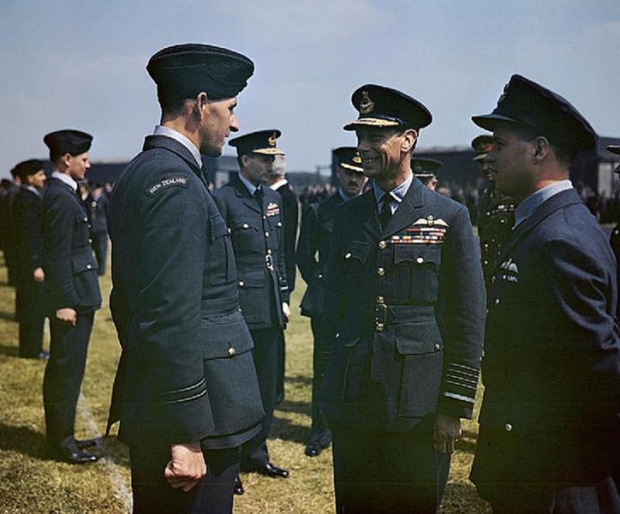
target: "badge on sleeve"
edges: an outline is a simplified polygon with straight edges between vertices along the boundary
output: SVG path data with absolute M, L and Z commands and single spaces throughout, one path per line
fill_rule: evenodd
M 187 188 L 189 183 L 187 176 L 183 175 L 176 175 L 162 178 L 155 183 L 148 186 L 145 192 L 150 196 L 154 196 L 169 188 L 174 187 L 182 187 Z

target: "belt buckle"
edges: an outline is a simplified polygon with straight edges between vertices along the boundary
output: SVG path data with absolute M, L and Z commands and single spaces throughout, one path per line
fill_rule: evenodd
M 274 269 L 273 263 L 273 259 L 272 255 L 268 255 L 270 254 L 266 255 L 266 264 L 267 268 L 269 271 L 273 271 Z
M 383 331 L 387 322 L 387 306 L 384 302 L 380 304 L 376 304 L 375 309 L 375 327 L 376 331 Z

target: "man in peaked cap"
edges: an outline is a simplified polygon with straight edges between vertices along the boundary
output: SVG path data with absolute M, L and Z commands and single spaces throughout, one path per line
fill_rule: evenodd
M 480 417 L 480 430 L 471 477 L 480 495 L 491 503 L 494 512 L 620 513 L 620 502 L 609 470 L 609 434 L 618 406 L 620 387 L 620 340 L 615 319 L 617 298 L 616 263 L 607 239 L 569 181 L 569 166 L 578 152 L 594 149 L 596 136 L 591 126 L 567 100 L 525 77 L 513 75 L 491 114 L 472 117 L 476 125 L 493 132 L 494 144 L 486 159 L 496 178 L 496 188 L 516 201 L 515 228 L 499 259 L 490 284 L 482 370 L 485 390 Z
M 411 172 L 411 155 L 422 128 L 430 124 L 433 117 L 423 104 L 404 93 L 378 85 L 365 85 L 353 92 L 352 101 L 360 116 L 344 128 L 356 132 L 364 174 L 374 182 L 365 194 L 344 203 L 336 210 L 326 282 L 322 347 L 322 406 L 333 435 L 334 480 L 337 512 L 437 512 L 447 480 L 451 453 L 460 435 L 460 418 L 471 417 L 475 397 L 484 321 L 484 288 L 478 250 L 466 207 L 425 187 Z
M 130 446 L 134 508 L 135 513 L 182 512 L 231 513 L 234 482 L 238 467 L 240 446 L 260 431 L 263 411 L 252 355 L 252 339 L 240 311 L 235 263 L 229 232 L 208 187 L 201 154 L 218 157 L 228 134 L 237 130 L 236 96 L 243 90 L 254 69 L 252 61 L 238 53 L 209 45 L 185 44 L 163 49 L 150 58 L 147 69 L 156 84 L 162 115 L 154 134 L 146 137 L 142 152 L 128 165 L 116 185 L 109 209 L 109 229 L 112 242 L 112 268 L 113 290 L 109 301 L 123 351 L 116 377 L 108 426 L 120 419 L 119 437 Z
M 311 203 L 303 212 L 302 220 L 296 256 L 298 267 L 307 287 L 301 302 L 301 315 L 309 317 L 313 336 L 313 366 L 311 427 L 304 453 L 311 457 L 317 456 L 331 444 L 331 432 L 326 426 L 320 406 L 320 390 L 321 376 L 324 371 L 321 367 L 321 346 L 325 277 L 329 255 L 330 243 L 337 207 L 344 202 L 360 195 L 367 180 L 363 173 L 362 160 L 355 147 L 341 147 L 335 149 L 332 155 L 337 164 L 338 191 L 320 203 Z
M 76 130 L 61 130 L 46 135 L 43 139 L 49 150 L 54 169 L 43 196 L 41 215 L 41 223 L 43 238 L 43 270 L 45 274 L 45 305 L 50 321 L 50 358 L 46 368 L 43 385 L 46 426 L 46 439 L 48 451 L 52 457 L 78 464 L 97 461 L 98 455 L 84 451 L 88 443 L 75 440 L 74 433 L 76 407 L 84 375 L 89 341 L 93 326 L 94 314 L 101 306 L 101 295 L 96 270 L 89 239 L 89 224 L 78 194 L 78 182 L 82 181 L 89 166 L 88 154 L 92 141 L 92 135 Z
M 434 159 L 413 158 L 411 162 L 411 167 L 415 177 L 431 190 L 435 191 L 438 183 L 436 172 L 442 166 L 441 162 Z
M 485 278 L 485 283 L 488 288 L 502 247 L 510 238 L 514 221 L 514 203 L 509 197 L 497 190 L 495 182 L 495 173 L 485 158 L 492 149 L 493 145 L 493 139 L 492 135 L 482 134 L 473 139 L 471 145 L 476 153 L 474 160 L 479 164 L 481 174 L 487 183 L 481 197 L 478 221 L 478 232 L 480 243 L 483 273 Z
M 43 335 L 45 315 L 43 301 L 45 274 L 43 268 L 43 237 L 41 226 L 42 193 L 46 178 L 41 160 L 31 159 L 18 164 L 15 168 L 22 184 L 13 204 L 13 216 L 15 233 L 16 269 L 16 302 L 19 306 L 19 356 L 25 358 L 49 359 L 49 353 L 43 349 Z
M 288 478 L 288 471 L 271 463 L 266 442 L 272 423 L 277 387 L 277 378 L 284 326 L 290 314 L 289 303 L 290 297 L 287 282 L 282 214 L 282 200 L 279 194 L 262 184 L 274 163 L 275 156 L 284 154 L 276 145 L 276 140 L 281 134 L 279 130 L 270 129 L 249 133 L 231 140 L 229 144 L 237 149 L 239 172 L 229 183 L 214 192 L 215 200 L 230 231 L 237 265 L 241 310 L 250 330 L 254 344 L 254 356 L 263 404 L 266 414 L 260 433 L 243 447 L 241 465 L 241 471 L 256 472 L 272 477 Z M 244 489 L 238 478 L 235 493 L 242 494 Z

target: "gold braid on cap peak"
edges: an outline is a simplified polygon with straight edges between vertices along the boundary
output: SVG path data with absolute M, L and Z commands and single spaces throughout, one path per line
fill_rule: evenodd
M 270 138 L 269 136 L 268 143 L 270 147 L 275 147 L 276 145 L 276 133 L 274 132 Z

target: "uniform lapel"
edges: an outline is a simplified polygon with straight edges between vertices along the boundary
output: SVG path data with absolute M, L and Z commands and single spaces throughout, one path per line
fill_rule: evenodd
M 238 174 L 235 174 L 231 180 L 231 184 L 233 187 L 237 196 L 242 199 L 243 204 L 248 208 L 258 213 L 263 214 L 257 203 L 255 198 L 251 195 L 247 188 L 239 178 Z
M 381 237 L 389 236 L 399 232 L 412 224 L 412 222 L 421 216 L 421 209 L 424 205 L 424 185 L 414 178 L 405 196 L 384 230 Z
M 375 198 L 372 188 L 369 188 L 362 196 L 361 208 L 359 214 L 363 230 L 367 232 L 374 239 L 379 239 L 381 235 L 381 227 L 379 221 Z
M 520 224 L 513 230 L 513 234 L 497 262 L 500 263 L 504 261 L 507 256 L 514 252 L 516 246 L 528 236 L 534 228 L 550 215 L 557 211 L 569 205 L 583 203 L 574 189 L 570 189 L 561 192 L 553 196 L 542 204 L 532 215 Z

